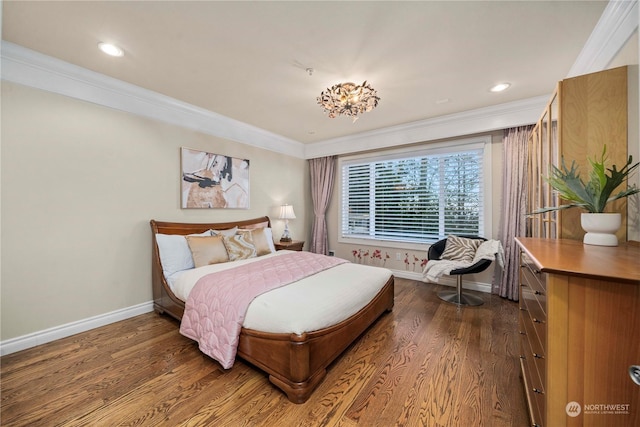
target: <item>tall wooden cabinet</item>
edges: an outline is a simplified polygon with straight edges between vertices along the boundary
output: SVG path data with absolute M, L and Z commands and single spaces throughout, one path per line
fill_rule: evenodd
M 529 148 L 527 213 L 544 206 L 557 206 L 559 202 L 543 178 L 549 175 L 549 164 L 559 165 L 563 156 L 568 167 L 574 159 L 585 182 L 589 168 L 588 159 L 601 155 L 603 146 L 607 145 L 608 166 L 626 164 L 628 148 L 628 100 L 627 81 L 628 71 L 626 66 L 567 79 L 559 82 L 551 99 L 531 135 Z M 583 239 L 584 233 L 580 225 L 580 209 L 571 209 L 530 216 L 527 221 L 527 236 L 554 238 Z M 611 204 L 610 210 L 622 213 L 623 223 L 618 233 L 618 241 L 627 241 L 626 198 Z
M 572 426 L 609 427 L 625 427 L 640 426 L 640 386 L 631 379 L 629 367 L 640 364 L 640 246 L 636 243 L 623 243 L 617 247 L 590 246 L 576 240 L 532 238 L 517 238 L 521 256 L 520 291 L 520 309 L 521 365 L 532 425 L 556 427 Z

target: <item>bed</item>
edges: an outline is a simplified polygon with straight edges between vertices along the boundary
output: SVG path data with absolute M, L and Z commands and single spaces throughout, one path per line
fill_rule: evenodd
M 292 403 L 304 403 L 325 376 L 327 367 L 352 343 L 383 314 L 392 310 L 394 303 L 394 278 L 389 270 L 349 263 L 344 263 L 332 269 L 315 274 L 313 280 L 349 290 L 354 273 L 362 277 L 362 272 L 375 274 L 376 291 L 368 290 L 371 294 L 357 311 L 340 321 L 315 330 L 300 330 L 293 332 L 278 332 L 277 326 L 261 328 L 261 321 L 253 321 L 252 327 L 247 327 L 246 321 L 240 330 L 236 355 L 269 374 L 269 381 L 283 391 Z M 156 312 L 181 320 L 185 314 L 185 296 L 176 283 L 205 269 L 217 266 L 202 266 L 174 274 L 166 269 L 166 255 L 161 256 L 159 246 L 165 245 L 164 239 L 171 238 L 181 239 L 181 236 L 206 234 L 213 230 L 249 230 L 265 228 L 270 232 L 270 220 L 267 216 L 253 219 L 222 223 L 185 223 L 150 221 L 152 232 L 152 279 L 154 306 Z M 283 293 L 293 291 L 297 287 L 310 285 L 300 281 L 283 287 Z M 253 312 L 258 313 L 257 303 L 253 302 L 249 307 L 246 320 L 249 321 Z M 280 288 L 259 296 L 266 298 L 274 296 Z M 361 269 L 342 276 L 341 269 Z M 291 251 L 279 251 L 266 255 L 275 257 Z M 244 261 L 232 261 L 225 268 Z M 388 272 L 382 279 L 379 270 Z M 304 311 L 306 307 L 297 307 L 300 314 L 300 308 Z M 165 259 L 165 266 L 160 259 Z

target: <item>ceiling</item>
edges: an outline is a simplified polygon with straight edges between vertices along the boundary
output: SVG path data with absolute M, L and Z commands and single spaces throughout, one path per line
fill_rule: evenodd
M 420 1 L 404 2 L 358 1 L 354 2 L 188 1 L 2 1 L 2 39 L 65 61 L 171 97 L 306 144 L 483 107 L 550 94 L 558 80 L 566 77 L 606 6 L 607 1 Z M 381 100 L 377 108 L 361 116 L 354 124 L 348 117 L 328 118 L 315 100 L 322 90 L 339 82 L 361 82 L 366 80 L 377 90 Z M 99 41 L 114 42 L 126 51 L 122 58 L 107 57 L 96 48 Z M 513 85 L 503 93 L 491 93 L 488 88 L 505 80 Z

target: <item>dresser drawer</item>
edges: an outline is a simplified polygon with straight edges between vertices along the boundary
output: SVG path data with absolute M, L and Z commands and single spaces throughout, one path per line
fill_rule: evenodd
M 539 303 L 542 309 L 546 314 L 546 284 L 545 275 L 540 272 L 536 273 L 531 267 L 533 266 L 524 263 L 521 267 L 521 285 L 528 287 L 535 296 Z
M 526 311 L 521 313 L 521 319 L 522 325 L 519 327 L 524 331 L 528 338 L 529 344 L 533 353 L 541 355 L 544 357 L 546 352 L 544 346 L 544 342 L 540 340 L 540 338 L 534 325 L 531 321 L 530 317 L 528 317 L 528 313 Z
M 534 382 L 544 388 L 546 388 L 546 353 L 544 343 L 540 341 L 534 326 L 526 311 L 521 311 L 520 318 L 520 333 L 521 339 L 525 339 L 526 341 L 521 342 L 521 356 L 526 358 L 532 371 L 534 371 L 538 380 Z
M 528 386 L 527 393 L 530 394 L 532 403 L 538 408 L 540 419 L 544 413 L 545 403 L 544 397 L 546 388 L 543 377 L 541 378 L 540 374 L 537 368 L 537 359 L 533 356 L 533 352 L 526 337 L 522 337 L 521 342 L 521 347 L 524 353 L 521 357 L 521 360 L 526 370 L 528 377 Z
M 530 317 L 532 325 L 534 328 L 542 346 L 546 346 L 547 317 L 540 304 L 540 301 L 534 296 L 527 297 L 527 293 L 523 292 L 524 297 L 523 300 L 524 307 L 528 313 Z
M 529 408 L 532 425 L 540 426 L 541 427 L 544 425 L 545 405 L 545 401 L 544 388 L 540 385 L 535 368 L 530 364 L 530 359 L 525 356 L 520 356 L 520 362 L 525 392 Z M 524 335 L 521 340 L 522 348 L 526 350 L 526 338 Z
M 539 340 L 541 349 L 546 345 L 546 327 L 547 317 L 541 305 L 541 299 L 538 295 L 531 291 L 527 285 L 521 285 L 520 302 L 520 309 L 526 311 L 529 317 L 531 325 L 529 326 L 534 329 L 535 333 Z M 542 303 L 546 305 L 546 300 L 542 299 Z

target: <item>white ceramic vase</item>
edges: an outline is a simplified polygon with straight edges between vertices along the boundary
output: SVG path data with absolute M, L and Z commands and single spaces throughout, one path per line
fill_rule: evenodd
M 615 234 L 621 225 L 621 213 L 581 213 L 581 226 L 586 233 L 583 240 L 583 244 L 605 246 L 618 246 L 618 240 Z

